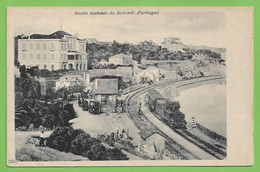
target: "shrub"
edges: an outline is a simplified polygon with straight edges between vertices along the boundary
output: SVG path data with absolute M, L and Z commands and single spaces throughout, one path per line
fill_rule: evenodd
M 79 155 L 89 158 L 91 160 L 126 160 L 128 159 L 126 155 L 122 153 L 122 151 L 116 148 L 109 149 L 104 146 L 101 141 L 91 136 L 83 131 L 78 129 L 76 130 L 71 127 L 56 127 L 56 128 L 53 132 L 49 137 L 47 142 L 47 146 L 56 149 L 60 151 L 70 152 Z
M 70 152 L 71 150 L 71 143 L 75 138 L 76 137 L 75 134 L 76 134 L 75 130 L 71 127 L 56 127 L 52 134 L 49 137 L 47 141 L 47 146 L 51 147 L 52 148 L 56 149 L 60 151 Z

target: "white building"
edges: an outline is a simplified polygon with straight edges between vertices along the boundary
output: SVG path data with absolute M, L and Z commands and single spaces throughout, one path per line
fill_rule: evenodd
M 28 39 L 18 39 L 18 61 L 20 65 L 24 65 L 27 67 L 33 66 L 37 66 L 41 69 L 54 70 L 62 69 L 77 70 L 87 70 L 87 61 L 86 44 L 86 40 L 79 39 L 77 35 L 71 35 L 65 32 L 60 30 L 49 35 L 35 34 L 31 35 Z
M 133 59 L 132 55 L 124 54 L 116 54 L 116 55 L 109 57 L 109 64 L 120 65 L 133 65 Z
M 139 72 L 135 75 L 135 82 L 138 83 L 146 83 L 150 80 L 154 82 L 157 82 L 161 80 L 162 78 L 161 74 L 159 69 L 155 67 L 150 67 L 145 70 L 143 70 Z
M 60 77 L 59 81 L 56 82 L 56 90 L 57 90 L 63 87 L 68 87 L 77 85 L 84 84 L 84 78 L 80 75 L 67 75 Z

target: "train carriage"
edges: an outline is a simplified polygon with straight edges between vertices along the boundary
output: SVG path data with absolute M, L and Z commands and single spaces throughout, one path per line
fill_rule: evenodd
M 156 109 L 156 101 L 160 100 L 164 100 L 165 99 L 160 93 L 155 90 L 151 89 L 153 90 L 149 90 L 148 93 L 148 105 L 151 111 L 155 111 Z
M 165 99 L 158 91 L 151 89 L 153 90 L 149 90 L 147 95 L 148 99 L 148 105 L 152 113 L 153 111 L 157 117 L 161 120 L 167 124 L 172 128 L 186 128 L 186 126 L 185 115 L 181 112 L 179 111 L 180 107 L 180 103 L 178 101 L 174 102 L 169 101 L 171 100 Z

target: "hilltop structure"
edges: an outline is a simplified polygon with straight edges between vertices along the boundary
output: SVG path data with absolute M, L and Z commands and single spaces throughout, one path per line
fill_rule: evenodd
M 183 51 L 183 48 L 187 47 L 180 41 L 180 38 L 170 37 L 166 37 L 168 38 L 164 38 L 164 40 L 161 44 L 162 48 L 166 48 L 170 51 Z
M 27 67 L 36 66 L 40 69 L 55 70 L 63 69 L 76 70 L 87 70 L 87 65 L 86 40 L 79 39 L 77 34 L 73 35 L 69 34 L 66 32 L 60 30 L 48 35 L 38 34 L 34 34 L 28 37 L 28 39 L 18 39 L 18 61 L 20 65 L 24 65 Z

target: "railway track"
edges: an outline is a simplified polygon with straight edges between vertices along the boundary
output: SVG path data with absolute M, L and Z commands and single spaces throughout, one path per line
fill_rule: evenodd
M 202 149 L 206 152 L 218 159 L 221 160 L 223 160 L 226 156 L 226 152 L 225 152 L 211 144 L 205 141 L 194 135 L 188 131 L 184 129 L 173 129 L 174 131 L 183 137 L 190 142 Z
M 191 143 L 195 145 L 204 151 L 211 155 L 217 159 L 224 159 L 226 156 L 226 152 L 225 152 L 213 145 L 205 141 L 194 135 L 186 130 L 182 129 L 174 129 L 173 131 L 175 132 L 184 138 Z M 136 103 L 131 103 L 131 100 L 135 97 L 137 97 L 141 95 L 150 89 L 154 88 L 155 87 L 165 86 L 169 86 L 176 83 L 177 85 L 178 83 L 177 88 L 183 87 L 185 86 L 194 84 L 200 82 L 204 82 L 219 79 L 223 79 L 226 77 L 220 77 L 222 76 L 216 77 L 218 76 L 214 77 L 208 77 L 208 79 L 207 79 L 204 77 L 203 79 L 197 78 L 199 79 L 192 82 L 186 80 L 174 81 L 170 81 L 153 85 L 142 88 L 141 89 L 136 91 L 129 96 L 127 97 L 125 102 L 127 106 L 124 107 L 126 107 L 126 111 L 131 115 L 137 115 L 135 114 L 130 114 L 134 112 L 127 107 Z M 141 127 L 134 121 L 135 125 L 139 128 Z M 198 159 L 200 159 L 195 155 L 193 156 Z M 186 160 L 186 158 L 188 157 L 184 156 Z M 172 139 L 170 138 L 168 137 L 168 139 Z M 187 152 L 188 154 L 191 152 Z M 159 129 L 158 129 L 159 131 L 161 130 Z M 158 118 L 156 115 L 155 116 Z

